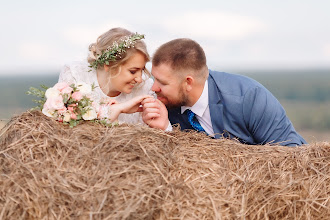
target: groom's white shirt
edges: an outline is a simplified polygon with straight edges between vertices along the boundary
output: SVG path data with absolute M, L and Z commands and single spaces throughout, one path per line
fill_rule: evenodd
M 207 133 L 208 134 L 212 136 L 214 135 L 210 113 L 209 107 L 208 90 L 208 80 L 206 80 L 204 86 L 203 91 L 201 95 L 197 101 L 192 107 L 186 106 L 182 106 L 181 109 L 181 114 L 183 114 L 186 109 L 189 109 L 196 114 L 196 117 L 201 125 Z

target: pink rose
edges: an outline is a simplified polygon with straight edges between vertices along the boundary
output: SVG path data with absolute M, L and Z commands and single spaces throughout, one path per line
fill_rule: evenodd
M 82 98 L 83 97 L 81 92 L 75 92 L 72 94 L 72 98 L 76 100 L 76 101 L 80 101 Z
M 48 98 L 44 105 L 47 109 L 54 110 L 59 110 L 65 108 L 63 101 L 63 97 L 62 96 L 58 96 L 53 98 Z
M 63 113 L 67 112 L 67 110 L 65 106 L 63 108 L 58 110 L 59 115 L 60 114 L 65 114 Z
M 61 82 L 56 84 L 52 87 L 60 91 L 61 93 L 62 91 L 63 90 L 67 88 L 67 87 L 71 87 L 65 82 Z
M 76 120 L 77 118 L 76 114 L 72 113 L 71 112 L 71 117 L 70 115 L 71 119 Z
M 63 94 L 72 94 L 70 93 L 74 90 L 70 87 L 67 87 L 61 90 L 62 95 Z
M 69 112 L 73 113 L 74 112 L 74 108 L 69 106 L 68 109 Z

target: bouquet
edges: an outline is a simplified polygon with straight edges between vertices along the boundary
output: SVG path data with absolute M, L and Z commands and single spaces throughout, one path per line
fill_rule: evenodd
M 63 123 L 68 124 L 72 127 L 76 126 L 80 122 L 84 120 L 98 122 L 107 126 L 113 125 L 108 117 L 110 109 L 109 106 L 116 103 L 116 101 L 110 98 L 102 100 L 99 102 L 94 101 L 91 94 L 95 88 L 94 84 L 90 85 L 82 82 L 70 85 L 64 82 L 56 84 L 52 87 L 41 86 L 44 90 L 31 87 L 27 94 L 30 95 L 34 95 L 40 98 L 39 100 L 32 100 L 39 105 L 33 109 L 40 109 L 43 114 L 56 120 Z

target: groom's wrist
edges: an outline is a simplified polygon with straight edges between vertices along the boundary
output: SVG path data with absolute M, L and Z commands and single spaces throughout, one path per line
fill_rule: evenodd
M 163 127 L 165 128 L 164 131 L 168 131 L 168 132 L 173 130 L 171 123 L 168 121 L 167 122 L 167 126 Z

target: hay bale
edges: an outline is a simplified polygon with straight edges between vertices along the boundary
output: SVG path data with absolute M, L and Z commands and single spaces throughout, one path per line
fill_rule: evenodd
M 296 148 L 277 146 L 252 146 L 244 145 L 232 140 L 216 140 L 195 132 L 186 133 L 178 130 L 168 133 L 142 126 L 134 126 L 122 125 L 111 128 L 88 122 L 82 124 L 74 128 L 70 128 L 35 111 L 25 113 L 12 119 L 0 132 L 0 165 L 1 169 L 0 184 L 0 219 L 239 219 L 323 219 L 330 215 L 330 143 L 322 142 Z

